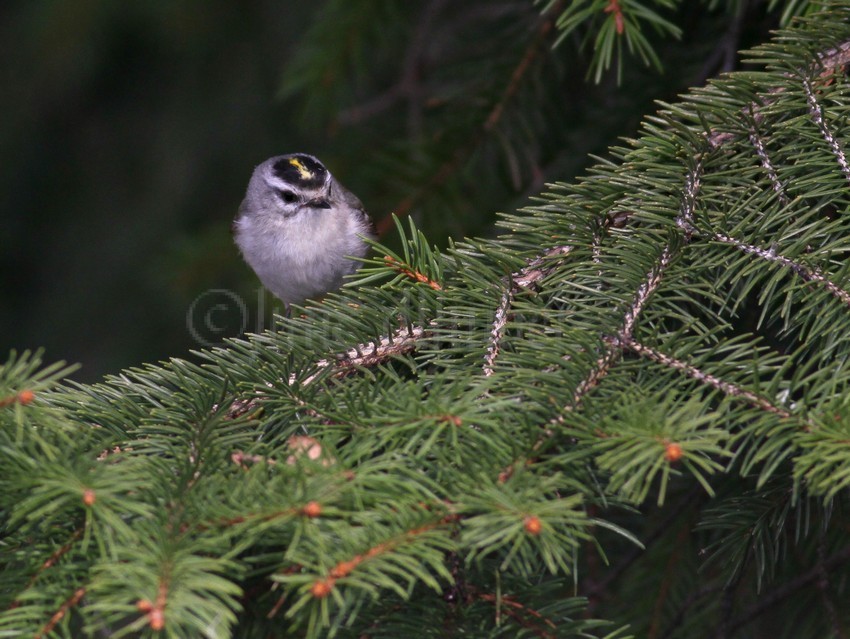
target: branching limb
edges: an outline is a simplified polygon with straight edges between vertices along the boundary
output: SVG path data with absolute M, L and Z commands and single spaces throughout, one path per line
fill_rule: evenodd
M 850 294 L 832 281 L 817 267 L 810 267 L 779 254 L 772 248 L 767 249 L 742 242 L 733 237 L 720 232 L 712 234 L 711 239 L 732 246 L 745 253 L 754 255 L 765 260 L 776 263 L 790 270 L 807 282 L 820 284 L 846 306 L 850 307 Z
M 318 360 L 314 366 L 319 370 L 299 381 L 302 386 L 308 385 L 317 379 L 326 368 L 334 368 L 333 377 L 342 377 L 359 367 L 367 367 L 374 366 L 389 360 L 393 357 L 410 352 L 415 349 L 417 341 L 426 335 L 426 330 L 418 325 L 399 329 L 373 343 L 360 345 L 350 349 L 333 360 L 327 359 Z M 289 379 L 289 384 L 293 386 L 298 380 L 294 373 Z
M 333 359 L 322 358 L 313 365 L 317 370 L 300 381 L 295 373 L 291 374 L 288 380 L 290 386 L 298 383 L 302 386 L 306 386 L 317 380 L 328 367 L 334 370 L 332 377 L 342 377 L 361 367 L 377 366 L 395 356 L 415 351 L 417 342 L 428 334 L 425 328 L 420 326 L 402 327 L 372 343 L 358 345 Z M 227 415 L 229 419 L 235 419 L 260 408 L 263 398 L 259 395 L 251 398 L 238 398 L 231 403 Z
M 646 279 L 639 288 L 632 303 L 626 311 L 622 327 L 614 340 L 610 340 L 609 345 L 591 370 L 587 377 L 580 382 L 574 392 L 571 404 L 564 407 L 563 412 L 569 412 L 575 410 L 581 402 L 584 396 L 596 386 L 608 373 L 610 369 L 622 356 L 622 344 L 631 339 L 637 319 L 651 296 L 659 286 L 664 272 L 670 263 L 672 251 L 668 244 L 664 249 L 656 265 L 647 275 Z M 560 423 L 565 419 L 562 413 L 555 420 Z
M 396 271 L 416 281 L 427 285 L 438 292 L 443 290 L 440 284 L 423 273 L 417 270 L 410 265 L 402 262 L 390 256 L 386 256 L 384 259 L 385 264 Z
M 805 76 L 803 79 L 803 88 L 806 95 L 811 117 L 836 159 L 847 181 L 850 182 L 850 164 L 841 145 L 836 136 L 831 130 L 827 121 L 823 108 L 818 101 L 811 83 Z
M 564 414 L 575 410 L 581 402 L 583 397 L 599 383 L 608 373 L 610 369 L 621 357 L 624 343 L 631 342 L 637 320 L 649 300 L 660 284 L 663 276 L 673 257 L 673 250 L 669 242 L 662 251 L 655 265 L 647 274 L 645 280 L 638 289 L 632 302 L 626 311 L 622 325 L 615 339 L 611 340 L 603 353 L 585 379 L 581 381 L 575 389 L 571 403 L 566 405 L 554 421 L 561 424 L 564 420 Z M 696 202 L 700 187 L 703 168 L 703 154 L 698 154 L 695 165 L 686 176 L 684 192 L 679 214 L 676 219 L 676 225 L 683 230 L 686 242 L 690 237 L 694 226 L 693 222 Z
M 672 357 L 634 340 L 630 338 L 621 342 L 622 347 L 662 365 L 679 371 L 701 383 L 711 386 L 731 397 L 740 399 L 758 408 L 785 418 L 789 418 L 793 415 L 788 411 L 775 405 L 766 399 L 740 387 L 701 370 L 692 365 Z
M 538 611 L 521 603 L 511 596 L 503 594 L 482 593 L 474 596 L 479 600 L 492 604 L 496 607 L 497 626 L 500 621 L 499 616 L 504 615 L 511 618 L 518 624 L 542 639 L 555 639 L 556 624 L 550 619 Z
M 35 635 L 35 639 L 41 639 L 49 635 L 71 609 L 78 605 L 86 593 L 86 588 L 80 587 L 67 599 L 51 617 L 47 624 Z
M 746 110 L 750 116 L 751 122 L 749 129 L 749 139 L 754 148 L 762 166 L 769 178 L 772 186 L 782 204 L 787 205 L 789 200 L 784 187 L 779 179 L 778 174 L 768 154 L 763 138 L 758 130 L 753 111 L 754 107 L 751 103 Z
M 826 78 L 839 71 L 850 63 L 850 41 L 845 41 L 836 47 L 818 55 L 821 69 L 818 75 L 821 78 Z M 744 108 L 744 115 L 749 117 L 758 125 L 764 118 L 763 110 L 771 106 L 776 102 L 776 98 L 763 99 L 760 103 L 752 102 Z M 709 144 L 712 148 L 717 148 L 729 141 L 735 139 L 735 134 L 725 131 L 714 130 L 709 134 L 707 139 Z M 774 96 L 785 92 L 785 87 L 777 87 L 768 92 Z M 791 73 L 786 73 L 785 77 L 789 78 L 794 77 Z M 812 86 L 807 83 L 810 91 Z
M 524 268 L 503 280 L 505 289 L 500 300 L 491 329 L 483 369 L 484 376 L 491 376 L 494 371 L 495 362 L 500 352 L 500 345 L 510 314 L 510 310 L 515 296 L 521 288 L 530 289 L 560 265 L 560 260 L 553 262 L 553 258 L 564 257 L 571 253 L 573 246 L 558 246 L 547 250 L 539 256 L 529 261 Z

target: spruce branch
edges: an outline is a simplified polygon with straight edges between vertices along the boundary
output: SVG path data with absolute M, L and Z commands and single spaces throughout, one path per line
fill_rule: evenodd
M 555 639 L 556 635 L 551 632 L 557 629 L 556 624 L 538 611 L 525 605 L 510 595 L 500 595 L 489 593 L 473 593 L 473 597 L 478 600 L 490 603 L 496 608 L 496 622 L 497 626 L 502 624 L 500 617 L 503 614 L 510 617 L 520 626 L 532 632 L 543 639 Z
M 556 269 L 562 261 L 551 258 L 566 257 L 574 248 L 570 246 L 556 246 L 545 251 L 537 257 L 529 260 L 526 266 L 503 280 L 504 291 L 499 302 L 492 325 L 483 367 L 483 373 L 486 378 L 493 374 L 495 363 L 500 351 L 500 344 L 510 317 L 510 310 L 515 296 L 521 288 L 530 289 Z
M 846 198 L 847 175 L 842 164 L 845 130 L 834 114 L 846 109 L 847 79 L 836 74 L 837 91 L 822 99 L 812 61 L 850 61 L 850 47 L 816 57 L 821 28 L 847 35 L 846 24 L 834 19 L 765 49 L 769 70 L 719 81 L 688 104 L 672 106 L 648 124 L 646 134 L 577 185 L 550 188 L 547 204 L 512 218 L 512 233 L 441 257 L 416 238 L 402 258 L 378 261 L 369 278 L 391 282 L 351 294 L 349 288 L 273 331 L 205 353 L 202 367 L 177 360 L 117 376 L 103 384 L 44 394 L 29 378 L 0 371 L 0 497 L 12 517 L 8 544 L 14 592 L 41 575 L 16 608 L 0 615 L 0 633 L 59 634 L 77 609 L 86 628 L 120 626 L 120 632 L 256 637 L 298 631 L 311 638 L 333 633 L 407 636 L 397 629 L 427 623 L 427 632 L 461 634 L 475 624 L 504 635 L 507 626 L 548 639 L 573 631 L 563 605 L 567 574 L 606 616 L 618 614 L 616 597 L 598 597 L 611 584 L 648 591 L 630 601 L 655 637 L 673 620 L 666 636 L 697 636 L 703 608 L 722 615 L 705 623 L 722 635 L 762 612 L 744 590 L 753 582 L 816 563 L 817 572 L 794 588 L 822 604 L 814 625 L 840 635 L 846 614 L 834 603 L 846 578 L 847 558 L 826 555 L 845 524 L 825 517 L 819 547 L 807 542 L 805 530 L 822 512 L 799 502 L 847 506 L 847 409 L 839 401 L 850 382 L 844 324 L 850 296 L 834 265 L 846 252 L 846 219 L 817 212 Z M 770 310 L 784 301 L 788 331 L 764 321 L 767 345 L 752 349 L 748 295 Z M 698 574 L 685 551 L 696 517 L 700 535 L 726 564 Z M 653 556 L 610 543 L 600 528 L 635 542 L 628 529 L 645 529 Z M 609 575 L 583 574 L 586 554 L 602 547 L 612 560 Z M 669 510 L 652 510 L 649 499 L 669 493 L 680 498 Z M 81 536 L 66 524 L 82 511 L 92 524 Z M 605 2 L 616 30 L 616 7 L 629 19 L 627 2 Z M 764 479 L 782 474 L 781 493 L 766 493 Z M 21 388 L 36 388 L 39 400 L 22 409 Z M 749 517 L 761 498 L 774 518 Z M 753 489 L 731 474 L 749 475 L 764 469 Z M 652 570 L 660 588 L 647 590 L 643 569 Z M 254 394 L 228 405 L 234 387 Z M 811 98 L 793 68 L 809 73 Z M 716 520 L 703 503 L 719 494 Z M 791 597 L 777 589 L 767 611 Z M 31 539 L 45 549 L 35 556 L 26 549 Z M 793 394 L 798 405 L 786 403 L 776 389 Z M 825 173 L 829 188 L 809 187 Z M 104 552 L 93 567 L 87 549 Z M 487 111 L 500 127 L 505 112 Z M 798 152 L 800 135 L 814 146 Z M 84 597 L 66 596 L 85 583 Z M 774 249 L 764 237 L 784 238 Z M 518 67 L 519 83 L 532 74 Z
M 584 396 L 599 384 L 622 355 L 623 344 L 631 340 L 638 317 L 661 282 L 663 274 L 669 265 L 672 258 L 672 250 L 671 245 L 667 244 L 662 251 L 655 266 L 647 273 L 645 281 L 639 287 L 632 302 L 625 312 L 622 326 L 614 339 L 606 340 L 607 344 L 604 352 L 598 359 L 587 375 L 577 386 L 574 391 L 571 403 L 564 406 L 561 413 L 554 418 L 553 423 L 565 423 L 565 413 L 572 412 L 578 408 Z
M 847 163 L 843 150 L 835 137 L 828 128 L 822 110 L 815 97 L 813 88 L 803 69 L 799 69 L 795 72 L 785 72 L 782 77 L 789 79 L 801 77 L 811 116 L 838 161 L 843 173 L 848 176 L 845 167 Z M 828 79 L 850 64 L 850 40 L 846 40 L 838 45 L 816 54 L 819 68 L 817 75 L 818 79 Z M 775 104 L 779 96 L 788 91 L 788 86 L 777 86 L 766 90 L 766 97 L 749 102 L 741 111 L 742 116 L 756 126 L 762 122 L 768 109 Z M 736 138 L 734 133 L 713 129 L 708 132 L 707 140 L 711 148 L 717 149 Z
M 845 178 L 850 182 L 850 165 L 843 149 L 835 134 L 830 128 L 823 107 L 819 104 L 810 80 L 805 76 L 801 79 L 809 108 L 810 115 L 837 161 Z
M 830 48 L 823 52 L 818 54 L 821 66 L 824 70 L 821 74 L 821 78 L 839 71 L 850 64 L 850 41 L 845 41 L 834 47 Z
M 661 63 L 656 52 L 645 34 L 651 28 L 657 33 L 680 37 L 681 29 L 649 7 L 649 3 L 623 2 L 619 0 L 573 0 L 557 19 L 557 27 L 561 32 L 556 44 L 581 27 L 588 26 L 586 40 L 594 42 L 594 50 L 588 73 L 593 75 L 595 82 L 599 83 L 604 72 L 610 68 L 612 59 L 616 58 L 618 81 L 621 80 L 623 51 L 624 44 L 629 53 L 638 55 L 645 65 L 661 70 Z M 675 3 L 660 0 L 656 4 L 672 9 Z
M 693 167 L 686 175 L 682 201 L 679 213 L 675 221 L 676 225 L 685 231 L 685 240 L 689 239 L 694 227 L 694 217 L 696 206 L 697 197 L 699 193 L 704 167 L 704 153 L 698 153 L 695 158 L 695 162 Z
M 338 355 L 334 359 L 323 358 L 316 361 L 311 366 L 315 371 L 301 380 L 295 372 L 288 377 L 288 385 L 305 387 L 315 382 L 330 368 L 330 377 L 344 377 L 361 368 L 373 367 L 385 362 L 396 356 L 415 351 L 418 342 L 429 335 L 429 331 L 420 326 L 405 326 L 372 342 L 355 345 L 347 351 Z M 237 398 L 231 402 L 226 415 L 230 419 L 236 419 L 256 410 L 261 407 L 264 396 L 258 395 L 250 398 Z
M 371 547 L 365 553 L 353 555 L 350 559 L 341 561 L 336 564 L 324 575 L 319 576 L 310 587 L 310 593 L 317 599 L 321 599 L 330 595 L 337 582 L 348 577 L 362 565 L 367 562 L 375 560 L 385 554 L 393 552 L 400 546 L 412 543 L 419 536 L 435 529 L 457 521 L 457 517 L 453 515 L 445 515 L 433 521 L 404 531 Z
M 436 281 L 430 278 L 410 265 L 402 262 L 391 256 L 385 256 L 384 260 L 387 265 L 394 270 L 410 278 L 419 283 L 425 284 L 437 291 L 443 290 L 441 285 Z
M 787 205 L 789 200 L 784 187 L 779 179 L 777 172 L 768 154 L 763 137 L 760 133 L 753 110 L 753 106 L 751 103 L 745 110 L 749 116 L 749 139 L 752 145 L 755 149 L 762 166 L 767 174 L 773 188 L 782 204 Z
M 511 275 L 496 311 L 488 341 L 484 364 L 482 369 L 484 376 L 491 376 L 500 351 L 500 344 L 508 321 L 513 300 L 520 287 L 529 288 L 547 275 L 555 266 L 541 270 L 544 261 L 553 256 L 568 254 L 572 247 L 559 246 L 548 249 L 518 272 Z M 715 233 L 714 239 L 789 268 L 807 281 L 820 283 L 845 304 L 850 306 L 850 294 L 829 280 L 819 269 L 806 266 L 777 254 L 772 250 L 748 245 L 722 233 Z M 413 350 L 412 342 L 423 333 L 421 327 L 414 327 L 409 335 L 403 337 L 404 345 L 397 351 L 393 352 L 391 336 L 382 338 L 371 356 L 365 355 L 363 346 L 355 347 L 336 362 L 322 359 L 315 364 L 320 370 L 335 364 L 338 370 L 334 375 L 345 376 L 353 367 L 374 365 L 397 353 Z M 788 201 L 756 127 L 761 118 L 760 107 L 753 102 L 745 107 L 751 123 L 749 138 L 780 199 Z M 688 234 L 695 232 L 693 215 L 702 169 L 702 158 L 699 157 L 694 170 L 687 175 L 682 208 L 676 223 Z M 849 176 L 846 159 L 837 141 L 828 128 L 810 85 L 807 80 L 804 84 L 813 118 L 838 159 L 843 171 Z M 487 118 L 485 130 L 492 128 L 498 120 L 506 102 L 515 91 L 537 48 L 531 45 L 514 73 L 502 99 Z M 600 358 L 588 377 L 576 389 L 573 400 L 580 401 L 580 397 L 598 383 L 617 358 L 617 353 L 610 350 Z M 850 42 L 846 42 L 818 56 L 822 64 L 823 76 L 850 62 Z M 634 305 L 627 313 L 619 336 L 624 345 L 631 342 L 630 333 L 636 318 Z M 708 145 L 714 149 L 734 139 L 731 134 L 714 131 L 707 136 Z M 420 273 L 400 265 L 390 264 L 401 272 L 436 289 L 439 285 Z M 551 20 L 541 23 L 539 38 L 545 36 L 553 25 Z M 411 200 L 408 205 L 396 208 L 396 214 L 403 214 L 413 205 Z M 320 374 L 321 370 L 306 379 L 303 383 L 311 383 Z M 554 15 L 559 9 L 553 4 L 549 9 Z M 662 253 L 662 260 L 669 260 L 670 254 Z M 783 92 L 785 88 L 777 88 L 773 92 Z M 290 379 L 290 385 L 296 380 L 294 374 Z
M 638 317 L 661 282 L 663 274 L 671 262 L 673 254 L 672 244 L 668 243 L 663 248 L 655 266 L 648 272 L 643 283 L 639 286 L 631 303 L 626 310 L 621 327 L 614 339 L 604 340 L 607 345 L 604 352 L 598 359 L 587 375 L 575 388 L 571 404 L 564 406 L 561 413 L 553 419 L 551 423 L 563 423 L 565 419 L 564 414 L 576 410 L 579 406 L 585 394 L 592 390 L 607 374 L 609 370 L 621 357 L 623 345 L 631 340 Z M 686 175 L 680 211 L 676 219 L 676 225 L 683 229 L 685 242 L 689 239 L 694 227 L 693 219 L 703 166 L 703 156 L 700 152 L 696 157 L 695 165 Z
M 482 370 L 484 376 L 488 377 L 493 374 L 495 362 L 500 352 L 500 343 L 510 317 L 509 311 L 514 297 L 515 291 L 514 287 L 509 284 L 507 289 L 503 294 L 497 307 L 488 342 L 487 350 Z
M 46 638 L 68 613 L 70 610 L 78 605 L 85 595 L 87 591 L 85 587 L 80 587 L 74 591 L 72 595 L 62 603 L 58 610 L 53 614 L 48 622 L 35 634 L 34 639 L 41 639 Z
M 761 259 L 777 264 L 793 272 L 806 282 L 819 284 L 850 309 L 850 293 L 840 287 L 830 279 L 818 267 L 810 267 L 779 254 L 773 247 L 767 249 L 742 242 L 735 238 L 720 232 L 716 232 L 709 237 L 715 241 L 732 246 L 744 253 L 754 255 Z
M 303 386 L 311 384 L 323 374 L 326 369 L 332 369 L 331 377 L 343 377 L 360 368 L 366 368 L 378 365 L 390 359 L 395 356 L 411 352 L 416 348 L 417 342 L 429 334 L 423 326 L 407 326 L 381 337 L 374 342 L 357 345 L 333 359 L 321 359 L 314 363 L 313 368 L 319 369 L 300 381 L 294 373 L 289 377 L 289 386 L 298 383 Z
M 734 384 L 723 380 L 688 363 L 677 359 L 632 339 L 621 340 L 621 345 L 639 355 L 662 365 L 679 371 L 701 383 L 714 387 L 730 397 L 740 399 L 757 408 L 784 418 L 792 418 L 793 414 L 777 406 L 766 399 Z

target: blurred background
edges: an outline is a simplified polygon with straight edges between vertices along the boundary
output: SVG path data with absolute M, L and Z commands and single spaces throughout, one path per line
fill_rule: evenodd
M 649 2 L 663 22 L 639 32 L 649 49 L 620 47 L 613 37 L 610 69 L 599 56 L 593 40 L 605 30 L 617 33 L 618 3 L 603 2 L 569 33 L 559 29 L 555 20 L 569 3 L 522 0 L 330 0 L 325 2 L 193 0 L 134 2 L 111 0 L 5 0 L 0 6 L 0 351 L 45 348 L 45 359 L 82 363 L 75 377 L 88 382 L 110 372 L 213 345 L 223 338 L 268 327 L 276 306 L 238 255 L 229 228 L 254 165 L 274 154 L 301 151 L 318 155 L 339 180 L 360 197 L 392 246 L 395 238 L 389 214 L 411 215 L 434 244 L 444 248 L 449 239 L 495 234 L 496 213 L 524 207 L 546 182 L 572 180 L 619 138 L 635 136 L 642 116 L 653 111 L 653 99 L 667 100 L 725 70 L 739 68 L 737 50 L 761 42 L 782 18 L 773 1 Z

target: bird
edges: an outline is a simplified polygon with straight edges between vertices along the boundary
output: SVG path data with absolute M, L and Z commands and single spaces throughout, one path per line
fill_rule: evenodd
M 235 242 L 245 260 L 268 290 L 283 302 L 288 315 L 291 304 L 299 304 L 308 299 L 320 297 L 341 287 L 346 277 L 356 271 L 369 249 L 369 241 L 376 239 L 375 226 L 357 196 L 342 186 L 316 157 L 302 152 L 271 157 L 255 167 L 232 227 Z

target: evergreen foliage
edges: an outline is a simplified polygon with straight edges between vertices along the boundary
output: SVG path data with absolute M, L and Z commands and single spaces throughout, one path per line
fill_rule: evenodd
M 403 249 L 393 252 L 380 246 L 349 287 L 265 332 L 180 360 L 131 369 L 93 385 L 60 384 L 61 366 L 42 368 L 38 356 L 12 355 L 0 371 L 0 636 L 325 637 L 757 637 L 843 637 L 850 615 L 841 605 L 850 571 L 850 548 L 845 541 L 850 429 L 850 317 L 848 111 L 850 107 L 850 7 L 836 2 L 784 30 L 749 55 L 758 70 L 733 74 L 692 92 L 648 118 L 640 136 L 611 151 L 583 180 L 550 185 L 530 208 L 502 217 L 500 237 L 465 240 L 438 252 L 411 221 L 396 221 Z

